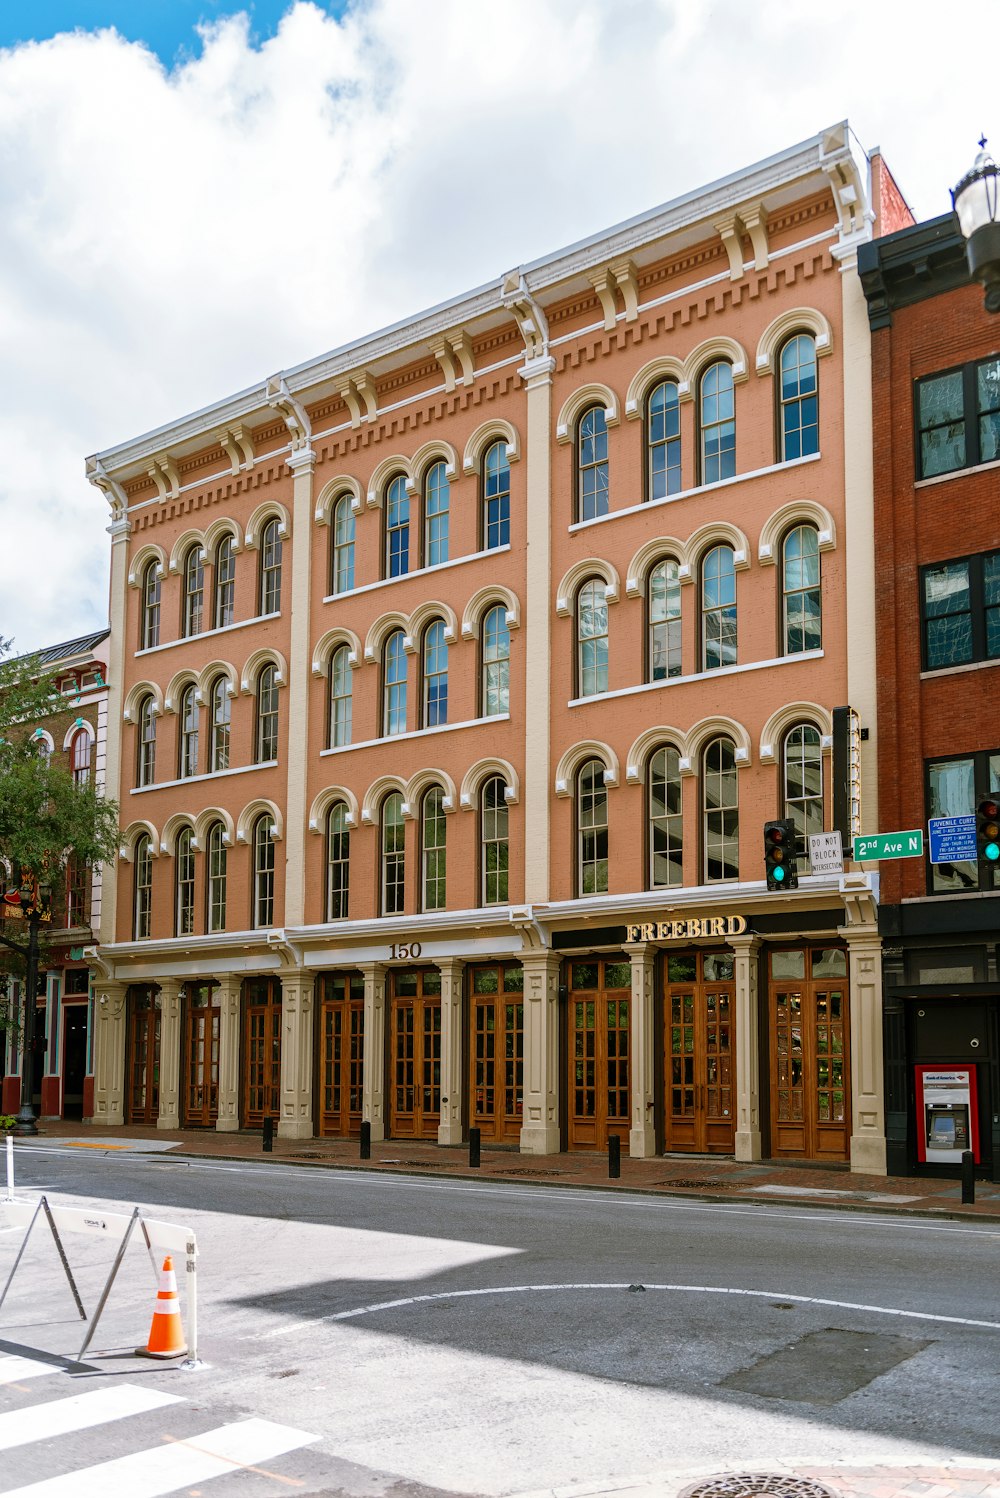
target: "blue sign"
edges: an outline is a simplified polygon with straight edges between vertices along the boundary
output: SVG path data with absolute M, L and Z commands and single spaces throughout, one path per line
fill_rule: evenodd
M 967 861 L 976 862 L 978 857 L 975 814 L 970 815 L 935 818 L 928 821 L 930 849 L 930 863 L 935 864 L 948 864 Z

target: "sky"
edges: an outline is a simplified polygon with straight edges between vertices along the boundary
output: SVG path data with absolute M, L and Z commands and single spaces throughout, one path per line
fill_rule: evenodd
M 69 638 L 106 622 L 109 548 L 106 500 L 84 480 L 84 457 L 222 398 L 265 377 L 501 275 L 508 270 L 779 151 L 846 117 L 867 150 L 879 145 L 918 219 L 948 211 L 948 190 L 971 165 L 982 131 L 1000 146 L 1000 101 L 993 48 L 981 40 L 990 6 L 917 0 L 844 0 L 836 7 L 752 0 L 253 0 L 0 0 L 0 635 L 20 653 Z

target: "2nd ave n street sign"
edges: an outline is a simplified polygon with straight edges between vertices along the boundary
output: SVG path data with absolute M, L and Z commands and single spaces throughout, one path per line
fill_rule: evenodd
M 899 832 L 866 836 L 854 836 L 853 841 L 853 857 L 856 862 L 871 861 L 923 856 L 923 833 L 921 829 L 913 829 Z

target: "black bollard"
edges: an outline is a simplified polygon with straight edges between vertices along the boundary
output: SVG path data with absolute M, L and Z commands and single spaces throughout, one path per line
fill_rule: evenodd
M 619 1136 L 613 1135 L 608 1138 L 608 1171 L 610 1179 L 619 1179 L 621 1174 L 621 1141 Z
M 363 1121 L 361 1124 L 360 1135 L 360 1158 L 368 1161 L 371 1157 L 371 1125 L 370 1121 Z
M 273 1148 L 274 1128 L 275 1120 L 269 1116 L 265 1116 L 263 1120 L 262 1133 L 262 1148 L 264 1152 L 272 1152 Z
M 477 1126 L 469 1129 L 469 1162 L 470 1168 L 479 1168 L 481 1163 L 481 1131 Z
M 974 1156 L 972 1151 L 963 1151 L 961 1158 L 961 1203 L 966 1204 L 975 1204 Z

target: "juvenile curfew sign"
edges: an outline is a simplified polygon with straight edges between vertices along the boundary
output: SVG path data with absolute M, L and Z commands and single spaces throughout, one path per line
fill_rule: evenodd
M 865 836 L 854 836 L 853 841 L 853 857 L 856 862 L 873 861 L 922 856 L 924 849 L 922 829 L 914 829 L 898 832 Z

